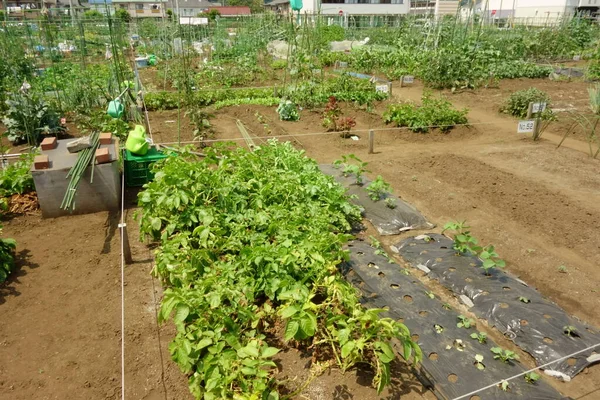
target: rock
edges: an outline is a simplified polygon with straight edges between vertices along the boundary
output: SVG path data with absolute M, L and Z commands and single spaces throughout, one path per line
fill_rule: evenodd
M 85 137 L 83 137 L 76 140 L 68 143 L 67 146 L 67 150 L 71 153 L 76 153 L 84 149 L 92 147 L 91 146 L 91 140 L 89 136 Z

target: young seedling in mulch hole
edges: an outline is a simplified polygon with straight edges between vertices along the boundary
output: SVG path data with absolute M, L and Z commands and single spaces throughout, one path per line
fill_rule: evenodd
M 385 199 L 384 202 L 387 207 L 391 209 L 395 209 L 397 207 L 396 200 L 396 199 L 392 197 L 389 197 Z
M 558 267 L 558 272 L 561 273 L 566 273 L 564 274 L 568 273 L 567 267 L 564 265 L 562 265 Z
M 353 174 L 356 179 L 355 183 L 362 186 L 362 177 L 365 172 L 369 172 L 365 167 L 369 164 L 366 162 L 364 162 L 353 154 L 347 155 L 342 155 L 342 159 L 334 161 L 333 165 L 336 169 L 343 166 L 342 172 L 343 176 L 347 177 Z
M 436 325 L 435 323 L 434 328 L 436 332 L 436 333 L 441 334 L 444 330 L 444 329 L 441 325 L 437 324 Z
M 442 233 L 443 235 L 445 231 L 454 231 L 454 241 L 453 248 L 456 252 L 458 256 L 467 253 L 472 254 L 477 254 L 481 249 L 481 247 L 477 246 L 478 240 L 470 235 L 469 227 L 466 223 L 466 221 L 460 222 L 449 222 L 445 224 Z
M 483 332 L 476 332 L 478 333 L 473 333 L 469 336 L 473 339 L 478 340 L 479 343 L 481 344 L 485 344 L 487 340 L 487 334 Z
M 379 174 L 376 179 L 371 182 L 366 188 L 367 192 L 369 193 L 369 197 L 375 202 L 379 201 L 384 197 L 386 193 L 390 193 L 392 189 L 390 184 L 383 179 Z
M 509 382 L 507 381 L 502 381 L 499 385 L 499 386 L 502 390 L 506 392 L 509 391 Z
M 447 310 L 452 310 L 452 308 L 450 304 L 449 303 L 445 303 L 442 305 L 442 309 L 443 308 Z
M 573 326 L 568 325 L 563 327 L 563 333 L 570 337 L 579 337 L 579 335 L 576 328 Z
M 455 339 L 452 345 L 448 345 L 446 346 L 446 350 L 449 350 L 453 348 L 453 347 L 462 352 L 465 348 L 465 346 L 462 340 L 460 339 Z
M 521 296 L 520 298 L 519 296 L 519 301 L 520 301 L 524 303 L 530 303 L 530 300 L 528 298 Z
M 525 375 L 524 378 L 527 383 L 533 384 L 538 380 L 540 379 L 540 375 L 534 372 L 530 372 Z
M 519 356 L 514 352 L 506 349 L 503 349 L 499 347 L 494 347 L 490 349 L 493 354 L 494 352 L 494 359 L 498 359 L 506 363 L 508 363 L 511 361 L 515 360 L 519 360 Z
M 494 268 L 504 268 L 506 264 L 504 260 L 500 259 L 498 254 L 494 251 L 494 246 L 488 244 L 479 255 L 480 258 L 483 262 L 482 267 L 485 271 L 485 275 L 489 276 Z
M 370 235 L 369 238 L 371 242 L 371 247 L 375 248 L 374 254 L 379 255 L 385 257 L 390 264 L 394 264 L 395 262 L 385 251 L 382 246 L 381 242 L 374 237 L 375 236 Z
M 471 328 L 471 326 L 475 325 L 476 322 L 472 319 L 468 318 L 463 315 L 460 315 L 457 317 L 459 321 L 457 324 L 458 329 L 459 328 L 463 328 L 467 329 Z
M 435 295 L 434 293 L 430 291 L 427 291 L 425 292 L 427 296 L 431 299 L 435 299 Z
M 478 369 L 483 371 L 485 369 L 485 365 L 482 362 L 484 358 L 483 355 L 477 354 L 475 356 L 475 360 L 474 364 L 477 368 Z

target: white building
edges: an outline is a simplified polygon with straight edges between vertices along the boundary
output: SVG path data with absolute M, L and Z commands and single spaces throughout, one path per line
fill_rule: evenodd
M 545 21 L 553 22 L 558 20 L 563 17 L 573 15 L 578 12 L 595 15 L 600 7 L 600 0 L 480 0 L 476 6 L 478 12 L 493 18 L 505 18 L 512 17 L 525 20 L 527 19 L 541 23 Z
M 421 14 L 444 15 L 449 14 L 454 15 L 458 8 L 459 0 L 303 0 L 303 6 L 302 13 L 316 13 L 320 10 L 322 15 L 353 15 L 374 16 L 393 15 L 416 14 Z

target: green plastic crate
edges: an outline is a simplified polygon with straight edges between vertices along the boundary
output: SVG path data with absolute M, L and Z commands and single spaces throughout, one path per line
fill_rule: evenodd
M 125 182 L 128 187 L 139 187 L 150 181 L 154 178 L 154 174 L 150 170 L 150 165 L 158 160 L 166 158 L 168 156 L 152 147 L 151 146 L 145 155 L 141 156 L 133 154 L 127 149 L 125 153 Z

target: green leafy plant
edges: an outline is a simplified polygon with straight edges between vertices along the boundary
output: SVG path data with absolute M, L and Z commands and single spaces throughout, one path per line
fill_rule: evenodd
M 473 339 L 478 340 L 479 343 L 484 344 L 486 343 L 487 339 L 487 334 L 483 332 L 475 332 L 477 333 L 473 333 L 469 336 Z
M 396 199 L 392 197 L 389 197 L 384 200 L 386 206 L 391 209 L 395 209 L 397 206 Z
M 209 120 L 212 116 L 206 112 L 201 109 L 193 109 L 186 111 L 185 115 L 189 117 L 192 124 L 193 124 L 194 128 L 193 132 L 194 138 L 200 138 L 204 139 L 209 136 L 213 133 L 211 124 Z
M 343 167 L 342 174 L 346 177 L 354 175 L 356 179 L 356 184 L 362 185 L 362 178 L 365 172 L 369 172 L 365 167 L 369 164 L 366 162 L 364 162 L 359 158 L 353 154 L 347 155 L 342 155 L 342 159 L 334 161 L 333 166 L 337 168 Z
M 531 103 L 546 103 L 547 105 L 545 110 L 540 115 L 541 119 L 548 120 L 555 118 L 550 108 L 550 99 L 548 94 L 536 88 L 529 88 L 512 93 L 500 110 L 501 112 L 520 118 L 525 118 L 527 115 L 530 102 Z
M 404 126 L 408 127 L 415 132 L 428 132 L 430 128 L 438 127 L 442 132 L 447 132 L 453 128 L 456 124 L 465 124 L 468 122 L 466 116 L 469 110 L 456 110 L 448 100 L 441 98 L 434 98 L 431 92 L 426 92 L 422 98 L 422 106 L 417 106 L 411 103 L 406 103 L 390 105 L 383 115 L 385 123 L 392 123 L 400 127 Z
M 458 319 L 457 327 L 460 328 L 470 329 L 472 325 L 473 326 L 474 326 L 476 322 L 474 320 L 467 317 L 463 315 L 458 315 L 457 319 Z
M 514 360 L 519 360 L 519 356 L 514 352 L 506 349 L 503 349 L 499 347 L 494 347 L 490 349 L 491 351 L 494 355 L 494 359 L 498 359 L 506 363 L 507 363 Z
M 502 381 L 499 385 L 502 391 L 506 392 L 509 391 L 510 387 L 510 385 L 508 381 Z
M 281 99 L 277 97 L 266 97 L 264 98 L 240 98 L 223 100 L 215 102 L 213 106 L 215 110 L 218 110 L 225 107 L 245 105 L 256 105 L 271 106 L 278 105 L 281 101 Z
M 369 193 L 369 197 L 375 202 L 381 200 L 384 196 L 392 191 L 391 186 L 388 182 L 386 182 L 379 174 L 376 179 L 371 182 L 366 188 L 367 192 Z
M 519 299 L 520 302 L 526 303 L 530 303 L 530 299 L 529 299 L 526 297 L 520 296 Z
M 16 194 L 22 194 L 34 190 L 34 185 L 32 176 L 30 170 L 33 162 L 34 154 L 21 155 L 17 162 L 10 164 L 5 168 L 0 170 L 0 197 L 7 197 Z
M 445 224 L 443 229 L 442 234 L 447 231 L 454 231 L 454 242 L 453 247 L 457 254 L 464 254 L 468 253 L 473 254 L 477 254 L 481 249 L 481 247 L 477 245 L 478 243 L 477 239 L 472 236 L 470 232 L 470 227 L 466 224 L 466 220 L 461 222 L 457 221 L 455 222 L 449 222 Z
M 566 266 L 564 265 L 560 265 L 558 268 L 558 272 L 561 273 L 566 273 L 564 274 L 568 273 L 568 270 Z
M 322 126 L 328 131 L 342 132 L 341 136 L 344 138 L 348 138 L 350 136 L 349 132 L 356 124 L 355 117 L 344 117 L 337 101 L 336 97 L 332 96 L 328 98 L 328 102 L 322 115 Z
M 281 120 L 288 121 L 297 121 L 300 117 L 297 106 L 293 102 L 289 100 L 282 100 L 279 104 L 277 111 L 279 115 Z
M 566 335 L 570 337 L 578 337 L 579 335 L 575 326 L 567 325 L 563 327 L 563 333 Z
M 497 268 L 504 268 L 506 264 L 505 261 L 500 259 L 499 256 L 495 251 L 494 246 L 490 245 L 484 247 L 479 254 L 480 259 L 483 261 L 482 266 L 484 270 L 486 275 L 490 275 L 492 269 Z
M 14 267 L 15 263 L 14 258 L 14 254 L 16 247 L 16 240 L 7 238 L 2 238 L 0 241 L 0 283 L 5 282 Z M 2 227 L 0 224 L 0 234 L 2 234 Z
M 530 372 L 524 375 L 524 377 L 525 381 L 528 383 L 533 384 L 540 379 L 540 375 L 534 372 Z
M 142 235 L 159 241 L 154 272 L 166 286 L 158 321 L 173 320 L 177 333 L 169 348 L 172 357 L 189 379 L 190 390 L 196 398 L 277 398 L 276 368 L 272 358 L 278 351 L 271 343 L 273 334 L 293 347 L 309 348 L 318 361 L 346 370 L 359 363 L 369 363 L 374 371 L 374 384 L 379 392 L 390 382 L 390 362 L 397 356 L 391 346 L 392 340 L 398 340 L 406 359 L 421 360 L 421 351 L 404 325 L 381 315 L 386 309 L 363 309 L 355 289 L 336 268 L 348 257 L 342 246 L 352 238 L 348 233 L 361 217 L 359 209 L 348 202 L 344 188 L 320 171 L 317 163 L 307 158 L 291 144 L 271 140 L 251 152 L 226 145 L 216 145 L 205 148 L 206 157 L 199 159 L 185 150 L 177 156 L 169 157 L 154 164 L 155 177 L 138 196 L 141 212 L 140 227 Z
M 11 95 L 6 101 L 8 108 L 2 121 L 6 127 L 8 140 L 14 143 L 21 143 L 25 142 L 33 146 L 39 145 L 42 135 L 47 135 L 56 134 L 64 129 L 60 126 L 58 114 L 40 97 L 32 92 L 27 92 L 19 91 Z
M 485 369 L 485 365 L 483 363 L 483 359 L 484 359 L 483 355 L 479 354 L 476 354 L 475 356 L 475 360 L 474 364 L 477 368 L 478 369 L 482 371 Z

